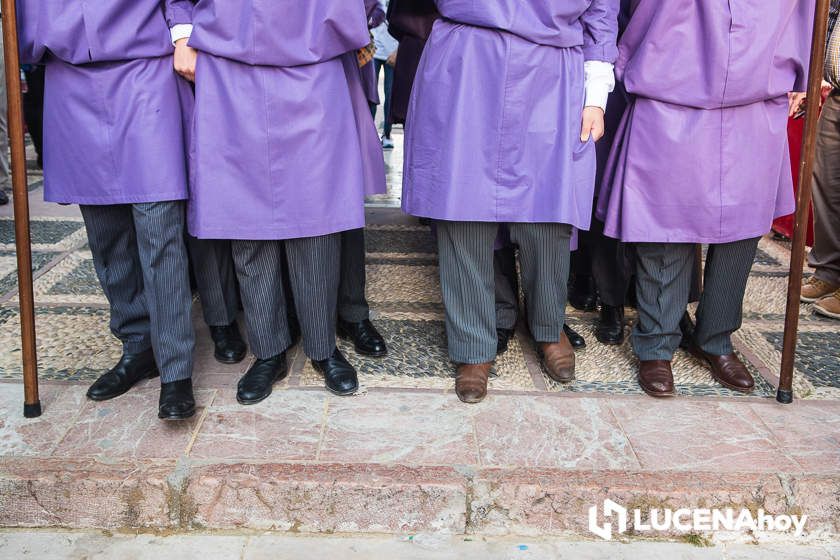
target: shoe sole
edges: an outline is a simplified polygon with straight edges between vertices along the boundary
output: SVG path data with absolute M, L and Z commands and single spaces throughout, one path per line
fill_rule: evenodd
M 710 371 L 711 376 L 717 383 L 726 388 L 741 393 L 746 394 L 753 393 L 754 387 L 748 389 L 732 385 L 724 381 L 717 376 L 711 362 L 703 356 L 695 352 L 689 347 L 687 352 L 696 359 L 702 362 Z
M 354 350 L 356 354 L 361 355 L 367 357 L 379 358 L 387 356 L 388 350 L 380 352 L 369 352 L 359 349 L 354 343 Z M 352 336 L 351 338 L 347 333 L 337 331 L 337 336 L 343 340 L 352 340 Z
M 836 319 L 840 320 L 840 313 L 834 313 L 827 310 L 823 308 L 818 306 L 814 306 L 814 311 L 818 314 L 829 318 Z
M 325 384 L 325 389 L 331 393 L 337 396 L 350 396 L 355 394 L 359 390 L 358 386 L 352 390 L 343 392 L 335 390 L 326 385 Z M 315 370 L 323 375 L 324 373 L 323 369 L 316 365 L 313 360 L 312 365 Z
M 656 398 L 671 398 L 676 396 L 676 391 L 666 392 L 660 392 L 654 391 L 648 388 L 637 378 L 640 388 L 649 396 Z
M 194 416 L 196 412 L 195 407 L 189 411 L 182 414 L 176 415 L 172 415 L 164 416 L 159 413 L 158 416 L 159 419 L 167 421 L 173 421 L 184 420 L 190 418 Z
M 601 338 L 596 335 L 596 340 L 600 343 L 604 345 L 611 346 L 620 346 L 624 344 L 625 340 L 625 339 L 619 340 L 621 341 L 613 340 L 606 340 Z
M 123 395 L 130 391 L 132 388 L 142 381 L 146 379 L 152 379 L 160 376 L 159 371 L 155 369 L 139 379 L 133 384 L 127 388 L 125 390 L 111 396 L 105 397 L 99 397 L 91 396 L 89 393 L 85 396 L 90 400 L 96 402 L 103 402 L 108 401 Z
M 235 359 L 227 359 L 220 356 L 214 353 L 214 357 L 217 362 L 223 364 L 230 365 L 234 365 L 242 362 L 247 356 L 247 351 L 241 358 Z
M 238 403 L 245 406 L 257 404 L 267 399 L 272 393 L 274 384 L 283 380 L 288 376 L 289 369 L 288 362 L 284 368 L 272 382 L 266 394 L 258 399 L 241 399 L 237 391 L 236 399 Z
M 813 298 L 802 296 L 800 296 L 800 301 L 803 303 L 807 303 L 809 304 L 814 303 L 823 297 L 827 296 L 834 292 L 830 292 L 821 296 Z

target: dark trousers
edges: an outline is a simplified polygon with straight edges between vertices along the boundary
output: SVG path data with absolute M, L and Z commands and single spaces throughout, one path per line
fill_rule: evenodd
M 23 105 L 24 115 L 28 131 L 32 139 L 38 158 L 39 165 L 42 165 L 43 143 L 43 121 L 44 99 L 45 77 L 45 66 L 41 65 L 35 65 L 25 72 L 27 86 L 27 90 L 23 97 Z
M 499 227 L 498 223 L 436 221 L 442 292 L 445 307 L 448 345 L 450 358 L 457 363 L 486 363 L 495 360 L 497 347 L 495 282 L 493 249 Z M 522 281 L 528 307 L 528 319 L 532 335 L 537 342 L 557 342 L 560 338 L 565 318 L 571 227 L 564 224 L 549 224 L 509 223 L 511 242 L 519 248 Z
M 820 117 L 813 185 L 814 231 L 814 246 L 808 257 L 808 265 L 815 269 L 815 277 L 832 285 L 840 285 L 840 93 L 836 89 L 825 103 Z
M 637 293 L 639 318 L 634 327 L 631 339 L 634 350 L 640 360 L 671 360 L 682 338 L 679 323 L 689 301 L 692 284 L 694 280 L 696 245 L 673 243 L 640 243 L 636 245 L 637 257 Z M 759 238 L 709 246 L 704 276 L 704 286 L 696 316 L 697 322 L 693 341 L 705 352 L 716 355 L 726 355 L 733 351 L 731 335 L 741 327 L 743 299 L 759 240 Z
M 341 238 L 339 233 L 317 237 L 272 241 L 232 241 L 232 253 L 241 293 L 249 342 L 253 353 L 259 359 L 266 359 L 284 352 L 291 344 L 287 312 L 286 295 L 282 280 L 283 252 L 288 263 L 288 274 L 302 335 L 304 352 L 312 360 L 324 360 L 332 354 L 335 348 L 335 331 L 337 296 L 339 281 Z
M 633 246 L 603 235 L 604 224 L 593 217 L 591 231 L 578 231 L 578 250 L 572 254 L 571 273 L 576 276 L 591 276 L 598 291 L 601 302 L 605 305 L 617 307 L 624 306 L 627 293 L 632 279 L 634 264 Z
M 187 235 L 187 245 L 194 277 L 205 321 L 208 326 L 215 327 L 229 325 L 235 321 L 239 306 L 239 298 L 230 240 L 201 240 Z
M 391 102 L 394 80 L 394 68 L 382 60 L 375 59 L 375 68 L 377 81 L 378 83 L 380 72 L 384 68 L 384 114 L 383 137 L 390 139 L 392 130 L 391 109 Z
M 183 201 L 166 202 L 97 206 L 81 205 L 80 209 L 85 222 L 94 265 L 101 285 L 110 305 L 112 333 L 122 342 L 124 353 L 137 353 L 153 349 L 162 384 L 190 378 L 193 370 L 194 333 L 191 318 L 192 299 L 189 285 L 188 258 L 183 236 L 185 220 Z
M 513 330 L 518 320 L 519 312 L 519 297 L 518 280 L 516 266 L 516 252 L 514 247 L 508 246 L 494 251 L 494 273 L 496 320 L 496 328 Z
M 357 323 L 369 319 L 370 312 L 369 305 L 366 299 L 366 269 L 365 232 L 363 228 L 341 232 L 341 257 L 340 280 L 338 295 L 338 316 L 341 320 L 353 323 Z

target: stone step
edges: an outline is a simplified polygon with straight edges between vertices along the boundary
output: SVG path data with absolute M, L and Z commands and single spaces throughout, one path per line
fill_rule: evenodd
M 840 534 L 840 438 L 840 402 L 800 400 L 788 407 L 760 398 L 679 398 L 660 402 L 647 397 L 495 392 L 478 406 L 463 405 L 449 392 L 377 390 L 352 398 L 331 397 L 322 390 L 281 386 L 267 401 L 247 408 L 235 403 L 231 376 L 214 386 L 204 377 L 197 391 L 199 414 L 184 423 L 163 423 L 156 418 L 157 388 L 150 382 L 109 403 L 86 402 L 84 384 L 43 384 L 44 416 L 26 421 L 20 415 L 22 388 L 19 383 L 0 383 L 0 526 L 135 529 L 175 531 L 248 529 L 317 533 L 420 533 L 593 537 L 588 524 L 589 509 L 609 499 L 629 509 L 729 508 L 778 515 L 806 515 L 809 539 Z M 642 532 L 630 516 L 629 532 Z M 684 536 L 682 530 L 657 536 Z
M 91 460 L 5 458 L 0 463 L 0 525 L 8 527 L 51 527 L 182 531 L 209 530 L 273 530 L 300 533 L 426 533 L 538 536 L 542 535 L 593 538 L 588 525 L 588 509 L 610 499 L 631 509 L 669 508 L 746 509 L 755 514 L 761 509 L 769 514 L 808 515 L 806 540 L 838 536 L 837 502 L 840 497 L 840 474 L 803 474 L 617 471 L 546 469 L 516 469 L 360 464 L 315 464 L 262 462 L 150 461 L 124 461 L 109 463 Z M 686 537 L 680 530 L 646 534 L 634 529 L 632 519 L 627 536 Z M 790 533 L 774 536 L 775 540 L 803 541 Z M 748 541 L 753 537 L 746 533 L 729 537 Z

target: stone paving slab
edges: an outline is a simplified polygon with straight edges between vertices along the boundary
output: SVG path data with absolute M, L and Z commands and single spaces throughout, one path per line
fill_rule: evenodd
M 205 534 L 162 536 L 143 534 L 136 535 L 73 531 L 36 531 L 4 530 L 0 533 L 0 548 L 10 560 L 29 558 L 47 558 L 61 560 L 157 560 L 163 556 L 188 560 L 204 560 L 208 558 L 225 558 L 249 560 L 292 560 L 326 558 L 337 560 L 649 560 L 836 560 L 840 557 L 837 545 L 828 544 L 816 546 L 733 545 L 723 544 L 701 547 L 683 543 L 656 542 L 636 543 L 613 543 L 573 542 L 549 539 L 534 539 L 522 540 L 453 537 L 422 534 L 399 537 L 382 536 L 352 537 L 347 536 L 319 537 L 289 536 L 270 534 L 239 535 L 223 534 Z

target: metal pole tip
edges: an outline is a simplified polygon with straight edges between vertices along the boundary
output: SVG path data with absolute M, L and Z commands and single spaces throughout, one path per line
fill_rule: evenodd
M 791 404 L 794 398 L 792 390 L 786 390 L 778 389 L 776 398 L 777 402 L 784 404 Z
M 40 401 L 32 404 L 24 404 L 24 418 L 35 418 L 41 416 L 42 410 Z

